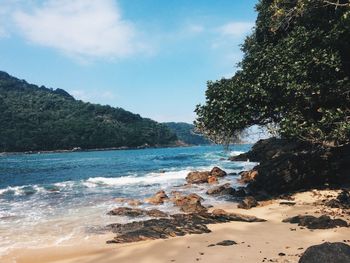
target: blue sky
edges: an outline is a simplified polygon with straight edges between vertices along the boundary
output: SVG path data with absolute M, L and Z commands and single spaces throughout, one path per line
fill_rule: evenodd
M 49 0 L 45 1 L 25 0 L 0 0 L 0 69 L 32 83 L 49 87 L 65 89 L 77 98 L 86 101 L 120 107 L 159 121 L 193 121 L 195 117 L 194 110 L 196 104 L 205 102 L 206 80 L 214 80 L 230 76 L 234 73 L 236 64 L 242 56 L 239 46 L 253 26 L 256 16 L 254 9 L 257 0 L 77 0 Z

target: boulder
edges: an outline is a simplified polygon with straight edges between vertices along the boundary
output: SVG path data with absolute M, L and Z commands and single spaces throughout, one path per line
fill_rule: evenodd
M 251 171 L 245 171 L 240 174 L 241 176 L 241 178 L 237 181 L 242 184 L 246 184 L 251 182 L 255 180 L 255 179 L 258 175 L 258 171 L 254 170 L 249 170 Z
M 257 201 L 254 197 L 250 196 L 247 197 L 246 197 L 238 204 L 238 208 L 245 209 L 250 209 L 254 207 L 258 206 L 258 202 Z
M 350 263 L 350 246 L 346 244 L 338 242 L 332 243 L 327 242 L 322 244 L 309 247 L 300 258 L 299 263 L 322 263 L 320 262 L 329 263 Z
M 230 183 L 226 183 L 228 184 L 225 184 L 211 188 L 206 192 L 206 194 L 211 195 L 232 195 L 236 192 L 235 191 L 231 186 Z
M 218 180 L 216 176 L 214 176 L 210 175 L 207 180 L 208 183 L 211 184 L 217 184 L 218 182 Z
M 208 181 L 209 175 L 210 177 L 210 172 L 204 171 L 206 172 L 202 172 L 196 171 L 195 172 L 191 172 L 187 175 L 186 179 L 187 183 L 194 184 L 207 183 Z
M 145 200 L 146 203 L 148 203 L 156 205 L 162 204 L 169 199 L 165 192 L 166 191 L 161 190 L 157 192 L 153 197 L 147 198 Z
M 203 212 L 207 211 L 207 208 L 204 207 L 201 203 L 201 202 L 203 199 L 203 198 L 196 194 L 190 194 L 186 196 L 179 195 L 174 198 L 174 204 L 180 208 L 180 210 L 186 213 L 196 213 Z
M 349 191 L 345 190 L 343 190 L 337 197 L 336 199 L 332 199 L 326 202 L 325 205 L 330 207 L 333 208 L 350 209 L 350 195 Z
M 348 226 L 347 222 L 341 219 L 332 219 L 328 216 L 324 215 L 317 217 L 309 215 L 300 215 L 285 219 L 281 222 L 287 223 L 298 224 L 298 226 L 303 226 L 308 228 L 309 229 L 326 229 L 338 227 L 346 227 Z
M 211 177 L 212 176 L 219 177 L 223 177 L 227 175 L 227 173 L 218 167 L 214 167 L 210 172 Z

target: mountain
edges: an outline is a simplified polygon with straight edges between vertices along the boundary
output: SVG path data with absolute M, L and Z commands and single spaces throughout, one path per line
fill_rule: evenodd
M 127 111 L 121 108 L 114 108 L 110 106 L 104 106 L 97 104 L 86 103 L 76 99 L 64 90 L 60 89 L 53 90 L 43 86 L 39 87 L 11 76 L 5 72 L 0 72 L 0 152 L 52 150 L 63 149 L 71 149 L 77 147 L 84 149 L 119 147 L 136 147 L 145 145 L 152 146 L 159 146 L 174 145 L 177 140 L 176 135 L 166 126 L 149 119 L 143 118 L 139 115 Z
M 162 124 L 164 124 L 172 131 L 176 134 L 179 140 L 187 144 L 192 145 L 203 145 L 210 144 L 211 142 L 202 136 L 194 133 L 194 125 L 188 123 L 178 122 L 169 122 L 165 123 Z

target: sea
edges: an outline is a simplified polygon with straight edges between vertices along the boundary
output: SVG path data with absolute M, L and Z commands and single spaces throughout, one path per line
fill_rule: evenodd
M 238 187 L 237 181 L 239 172 L 250 169 L 257 164 L 248 160 L 243 162 L 229 162 L 228 157 L 245 152 L 251 148 L 250 144 L 231 145 L 228 149 L 221 146 L 203 146 L 147 149 L 79 152 L 5 155 L 0 156 L 0 257 L 13 249 L 28 248 L 34 248 L 57 245 L 64 245 L 71 239 L 78 237 L 88 238 L 92 235 L 98 235 L 103 227 L 111 223 L 123 223 L 130 222 L 130 218 L 111 216 L 107 215 L 108 211 L 115 207 L 128 205 L 121 203 L 116 203 L 115 198 L 129 198 L 142 200 L 153 195 L 160 190 L 165 190 L 169 195 L 172 190 L 179 190 L 183 192 L 194 192 L 205 198 L 204 205 L 214 205 L 218 202 L 233 202 L 224 198 L 214 198 L 205 194 L 209 186 L 205 184 L 189 188 L 181 187 L 186 183 L 185 176 L 192 171 L 207 171 L 217 166 L 225 170 L 229 175 L 221 180 L 220 183 L 231 183 L 233 187 Z M 144 204 L 140 208 L 156 208 L 169 213 L 180 212 L 170 202 L 159 206 Z M 144 220 L 148 218 L 139 218 L 135 220 Z

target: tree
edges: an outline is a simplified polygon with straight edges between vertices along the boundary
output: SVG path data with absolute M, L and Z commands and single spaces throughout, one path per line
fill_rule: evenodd
M 223 140 L 252 125 L 274 125 L 282 137 L 303 139 L 307 141 L 329 145 L 338 145 L 349 142 L 350 132 L 350 5 L 348 0 L 327 1 L 323 0 L 261 0 L 256 7 L 258 15 L 254 31 L 245 41 L 242 47 L 245 56 L 239 64 L 239 69 L 232 79 L 224 79 L 214 82 L 208 82 L 206 94 L 206 104 L 197 106 L 196 111 L 198 117 L 196 121 L 197 128 L 210 137 Z

